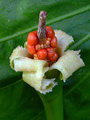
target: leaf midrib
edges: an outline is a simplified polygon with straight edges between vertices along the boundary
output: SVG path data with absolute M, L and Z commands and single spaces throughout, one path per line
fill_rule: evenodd
M 80 8 L 81 9 L 76 10 L 65 15 L 59 16 L 53 19 L 48 21 L 47 24 L 48 25 L 55 23 L 61 20 L 69 18 L 75 15 L 77 15 L 84 12 L 88 11 L 90 9 L 90 5 L 88 5 L 88 6 Z M 11 40 L 11 39 L 24 34 L 29 32 L 32 31 L 37 28 L 37 25 L 34 26 L 25 30 L 23 30 L 12 35 L 5 37 L 4 37 L 0 39 L 0 43 L 10 40 Z

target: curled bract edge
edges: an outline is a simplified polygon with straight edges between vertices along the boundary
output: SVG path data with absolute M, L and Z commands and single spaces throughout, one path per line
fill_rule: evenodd
M 67 78 L 72 75 L 73 71 L 74 72 L 81 67 L 84 66 L 84 62 L 83 61 L 80 57 L 79 52 L 80 54 L 80 50 L 78 51 L 69 50 L 65 52 L 62 56 L 62 57 L 59 58 L 57 62 L 52 65 L 49 70 L 56 69 L 60 71 L 60 79 L 66 81 Z
M 73 37 L 67 34 L 61 30 L 54 30 L 55 34 L 56 38 L 57 37 L 58 42 L 57 45 L 58 43 L 57 48 L 56 50 L 60 57 L 61 56 L 62 56 L 67 48 L 74 42 Z
M 65 52 L 64 52 L 67 47 L 72 43 L 74 42 L 73 38 L 72 37 L 68 35 L 64 32 L 60 30 L 55 30 L 55 34 L 57 38 L 58 42 L 58 46 L 57 49 L 58 53 L 60 56 L 56 63 L 55 62 L 52 66 L 48 67 L 48 65 L 47 61 L 43 60 L 38 60 L 32 59 L 32 56 L 28 53 L 27 49 L 20 46 L 19 46 L 15 49 L 14 50 L 10 57 L 10 64 L 11 68 L 15 70 L 15 71 L 19 71 L 23 72 L 22 77 L 23 80 L 31 86 L 41 93 L 46 94 L 47 92 L 51 92 L 53 87 L 57 85 L 57 82 L 55 82 L 55 78 L 47 79 L 45 75 L 46 72 L 51 71 L 54 69 L 58 69 L 56 70 L 60 71 L 60 79 L 64 81 L 66 81 L 67 78 L 71 76 L 73 72 L 74 72 L 81 67 L 84 66 L 84 62 L 83 61 L 80 57 L 79 52 L 80 54 L 80 50 L 78 51 L 69 50 Z M 26 43 L 25 44 L 26 46 Z

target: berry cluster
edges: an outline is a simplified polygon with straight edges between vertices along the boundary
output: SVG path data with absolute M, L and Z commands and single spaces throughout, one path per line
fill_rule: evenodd
M 30 54 L 34 55 L 34 59 L 46 60 L 55 61 L 58 59 L 58 56 L 54 49 L 55 48 L 57 47 L 57 37 L 56 39 L 55 34 L 52 28 L 53 27 L 47 26 L 46 29 L 46 39 L 43 44 L 40 43 L 37 35 L 37 31 L 30 32 L 27 38 L 27 47 Z

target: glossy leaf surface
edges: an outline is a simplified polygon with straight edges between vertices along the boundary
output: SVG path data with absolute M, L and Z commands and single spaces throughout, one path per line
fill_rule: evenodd
M 21 80 L 22 76 L 21 77 L 21 73 L 17 73 L 12 70 L 11 69 L 9 65 L 9 57 L 13 49 L 19 45 L 23 45 L 27 38 L 28 33 L 33 30 L 37 30 L 38 21 L 38 17 L 40 10 L 45 10 L 48 12 L 47 23 L 51 25 L 54 29 L 60 29 L 73 36 L 75 41 L 74 45 L 71 46 L 70 49 L 76 49 L 74 50 L 82 49 L 81 53 L 81 57 L 82 57 L 86 65 L 86 66 L 82 68 L 77 71 L 68 79 L 63 88 L 64 94 L 63 96 L 64 100 L 63 107 L 64 105 L 64 119 L 67 120 L 89 120 L 90 118 L 89 114 L 90 114 L 90 80 L 90 40 L 89 42 L 90 36 L 90 25 L 89 21 L 90 15 L 89 8 L 90 10 L 89 1 L 87 0 L 78 1 L 76 0 L 63 0 L 65 1 L 59 0 L 44 0 L 46 1 L 40 0 L 12 0 L 14 1 L 8 0 L 0 0 L 0 119 L 3 120 L 43 120 L 41 119 L 46 120 L 46 118 L 44 108 L 39 96 L 35 90 Z M 60 86 L 60 83 L 57 88 L 57 85 L 53 90 L 51 97 L 51 99 L 57 98 L 57 94 Z

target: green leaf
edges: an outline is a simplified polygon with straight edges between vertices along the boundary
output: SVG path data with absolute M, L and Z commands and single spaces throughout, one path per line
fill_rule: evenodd
M 45 10 L 48 12 L 47 23 L 51 25 L 54 29 L 60 29 L 73 36 L 75 40 L 74 46 L 73 44 L 70 48 L 71 49 L 82 49 L 81 54 L 86 66 L 82 68 L 77 71 L 68 79 L 66 83 L 64 83 L 64 87 L 63 89 L 64 93 L 63 97 L 65 101 L 61 103 L 64 105 L 64 119 L 67 120 L 89 120 L 90 118 L 89 114 L 90 112 L 90 101 L 89 103 L 90 98 L 89 94 L 90 78 L 90 66 L 89 62 L 90 54 L 90 40 L 89 42 L 90 36 L 90 32 L 89 34 L 90 29 L 90 25 L 89 20 L 90 15 L 89 9 L 90 11 L 89 1 L 87 0 L 78 1 L 76 0 L 70 1 L 72 0 L 44 0 L 46 1 L 40 0 L 12 0 L 14 1 L 8 0 L 0 0 L 0 119 L 3 120 L 29 120 L 27 119 L 34 120 L 46 120 L 46 118 L 44 108 L 40 98 L 36 91 L 28 85 L 22 81 L 21 73 L 17 73 L 12 70 L 11 69 L 9 65 L 9 57 L 13 49 L 19 45 L 23 45 L 27 38 L 28 33 L 33 30 L 37 29 L 38 21 L 38 17 L 40 10 Z M 46 99 L 47 98 L 56 99 L 59 94 L 59 90 L 61 86 L 61 84 L 60 84 L 54 88 L 52 93 L 47 95 Z

